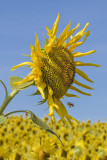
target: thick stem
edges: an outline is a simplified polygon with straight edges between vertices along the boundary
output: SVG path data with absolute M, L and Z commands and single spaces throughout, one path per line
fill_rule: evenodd
M 1 115 L 8 104 L 14 97 L 19 91 L 20 90 L 15 90 L 11 92 L 9 96 L 5 99 L 1 107 L 0 108 L 0 115 Z

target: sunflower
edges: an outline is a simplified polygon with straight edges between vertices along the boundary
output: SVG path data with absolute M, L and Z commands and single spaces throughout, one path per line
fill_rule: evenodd
M 80 61 L 75 61 L 74 58 L 79 57 L 85 56 L 91 54 L 95 52 L 95 50 L 92 50 L 88 52 L 84 53 L 77 52 L 73 52 L 77 46 L 83 44 L 86 39 L 89 35 L 90 31 L 85 32 L 86 29 L 89 24 L 88 22 L 83 29 L 78 32 L 75 36 L 71 36 L 77 28 L 78 28 L 80 24 L 79 24 L 74 28 L 70 30 L 69 31 L 71 23 L 72 22 L 69 23 L 58 38 L 57 37 L 56 35 L 58 26 L 59 18 L 59 13 L 54 24 L 53 25 L 51 31 L 47 26 L 46 28 L 48 37 L 49 36 L 48 40 L 45 36 L 45 40 L 44 49 L 41 49 L 37 34 L 35 32 L 36 36 L 36 40 L 35 45 L 36 46 L 30 45 L 31 51 L 31 62 L 25 62 L 15 66 L 10 70 L 15 70 L 15 69 L 25 65 L 27 65 L 31 70 L 30 74 L 29 74 L 22 80 L 18 82 L 14 82 L 14 85 L 19 85 L 28 82 L 30 82 L 38 88 L 37 92 L 39 92 L 45 101 L 46 100 L 49 107 L 49 112 L 48 116 L 51 116 L 52 121 L 55 122 L 54 113 L 55 110 L 61 118 L 61 120 L 65 123 L 68 121 L 71 125 L 72 121 L 72 120 L 76 120 L 70 115 L 69 115 L 65 107 L 61 101 L 60 99 L 64 96 L 71 97 L 78 97 L 79 99 L 79 96 L 72 94 L 67 93 L 68 89 L 73 90 L 78 92 L 82 94 L 90 96 L 92 94 L 86 93 L 73 86 L 73 83 L 87 89 L 92 89 L 91 87 L 86 85 L 79 82 L 75 79 L 75 74 L 77 74 L 86 80 L 90 82 L 93 82 L 84 72 L 77 68 L 79 66 L 94 66 L 99 67 L 99 65 L 90 63 L 84 63 Z M 84 36 L 84 38 L 82 42 L 78 41 Z M 69 38 L 68 42 L 66 40 Z

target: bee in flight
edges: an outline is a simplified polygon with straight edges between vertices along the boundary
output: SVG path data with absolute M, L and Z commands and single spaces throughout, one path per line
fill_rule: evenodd
M 74 107 L 74 104 L 70 102 L 66 103 L 68 104 L 69 108 L 72 107 Z

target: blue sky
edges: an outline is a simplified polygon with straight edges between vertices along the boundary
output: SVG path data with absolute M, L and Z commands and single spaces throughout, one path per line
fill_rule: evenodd
M 103 67 L 99 68 L 93 67 L 78 67 L 81 69 L 96 83 L 89 83 L 78 76 L 77 75 L 78 80 L 96 89 L 89 92 L 93 95 L 89 97 L 87 96 L 78 94 L 80 97 L 80 99 L 72 98 L 65 98 L 62 101 L 68 110 L 69 114 L 81 121 L 86 121 L 90 118 L 95 123 L 98 119 L 104 122 L 107 117 L 107 52 L 107 8 L 107 0 L 100 0 L 88 1 L 84 0 L 78 1 L 80 0 L 75 1 L 71 0 L 63 1 L 59 0 L 49 1 L 50 0 L 44 1 L 38 1 L 34 0 L 28 1 L 15 1 L 11 0 L 9 1 L 3 0 L 5 1 L 0 1 L 0 78 L 6 85 L 10 94 L 11 91 L 9 81 L 10 76 L 23 76 L 27 75 L 29 71 L 25 68 L 20 68 L 15 71 L 10 71 L 11 67 L 15 65 L 28 60 L 29 59 L 21 54 L 30 54 L 30 44 L 34 45 L 35 41 L 35 31 L 38 35 L 41 46 L 43 48 L 42 42 L 44 42 L 43 32 L 46 36 L 46 31 L 45 26 L 51 28 L 58 14 L 60 15 L 58 32 L 57 33 L 58 37 L 70 20 L 71 22 L 71 28 L 75 27 L 77 23 L 81 24 L 77 31 L 81 30 L 88 21 L 90 24 L 87 30 L 90 29 L 91 32 L 85 43 L 75 50 L 81 52 L 86 52 L 95 49 L 97 53 L 83 57 L 77 59 L 84 62 L 89 62 L 99 64 Z M 34 87 L 30 87 L 30 88 L 20 92 L 12 101 L 8 106 L 5 111 L 5 113 L 15 110 L 22 109 L 29 109 L 33 111 L 37 115 L 40 117 L 44 117 L 48 112 L 46 103 L 41 106 L 33 106 L 42 98 L 38 96 L 35 97 L 29 96 L 35 89 Z M 1 105 L 4 97 L 4 89 L 0 83 L 0 103 Z M 74 103 L 75 107 L 70 109 L 67 105 L 68 101 Z M 55 118 L 58 118 L 57 114 Z M 81 89 L 85 91 L 85 89 Z

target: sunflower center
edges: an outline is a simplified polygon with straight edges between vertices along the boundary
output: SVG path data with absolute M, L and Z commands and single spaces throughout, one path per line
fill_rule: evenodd
M 75 73 L 75 69 L 74 60 L 72 55 L 70 51 L 62 46 L 58 47 L 54 46 L 51 50 L 48 54 L 48 55 L 43 58 L 43 64 L 41 70 L 42 70 L 43 82 L 45 82 L 47 86 L 50 86 L 53 91 L 53 95 L 57 98 L 60 98 L 65 95 L 65 94 L 73 82 L 74 77 Z

